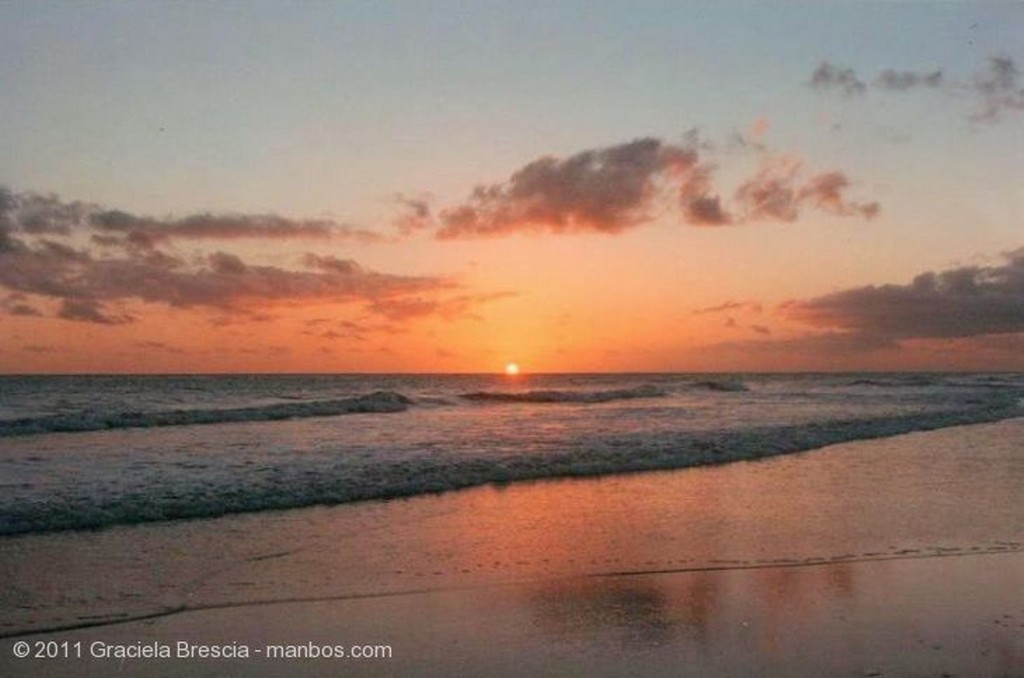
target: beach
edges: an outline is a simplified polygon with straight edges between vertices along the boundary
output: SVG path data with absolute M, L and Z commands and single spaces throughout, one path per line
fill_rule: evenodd
M 0 2 L 0 541 L 0 678 L 293 676 L 835 678 L 846 676 L 1024 678 L 1024 10 L 1024 2 L 341 2 L 21 1 Z
M 1021 675 L 1024 671 L 1024 474 L 1024 418 L 842 444 L 765 460 L 691 469 L 497 485 L 395 500 L 6 538 L 0 561 L 4 582 L 3 675 L 315 675 L 736 675 Z M 177 650 L 180 640 L 195 654 L 198 646 L 246 648 L 249 658 L 96 658 L 93 646 Z M 51 642 L 79 648 L 86 656 L 16 659 L 13 644 Z M 388 648 L 389 658 L 308 658 L 313 648 Z M 266 656 L 269 646 L 302 654 L 307 658 Z

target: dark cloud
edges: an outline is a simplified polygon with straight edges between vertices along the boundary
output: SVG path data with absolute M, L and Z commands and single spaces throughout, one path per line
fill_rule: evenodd
M 930 71 L 913 71 L 886 69 L 880 72 L 870 85 L 871 90 L 886 92 L 904 92 L 917 89 L 934 89 L 945 88 L 951 93 L 969 91 L 980 99 L 977 110 L 969 117 L 975 122 L 997 122 L 1007 113 L 1024 111 L 1024 85 L 1021 81 L 1019 69 L 1013 59 L 1007 56 L 994 56 L 987 59 L 985 68 L 969 81 L 948 81 L 942 69 Z M 816 89 L 838 91 L 847 96 L 864 94 L 870 87 L 858 78 L 851 68 L 838 68 L 824 61 L 816 68 L 808 84 Z
M 864 94 L 869 88 L 868 84 L 860 80 L 852 68 L 838 67 L 824 60 L 813 72 L 808 84 L 814 89 L 838 91 L 847 96 Z M 942 70 L 926 72 L 904 71 L 885 69 L 873 81 L 871 88 L 893 91 L 905 91 L 918 88 L 936 88 L 943 84 L 944 78 Z
M 33 194 L 15 194 L 6 189 L 0 192 L 0 224 L 4 228 L 0 259 L 0 286 L 12 293 L 0 306 L 0 310 L 13 315 L 38 315 L 38 309 L 24 302 L 27 295 L 58 302 L 57 318 L 103 324 L 120 324 L 135 320 L 129 313 L 110 311 L 126 302 L 148 302 L 179 308 L 206 307 L 250 317 L 253 306 L 287 302 L 296 303 L 319 302 L 361 304 L 370 309 L 422 299 L 444 312 L 448 307 L 442 298 L 458 286 L 444 278 L 391 275 L 365 270 L 353 261 L 312 253 L 302 258 L 303 270 L 256 265 L 229 251 L 215 251 L 187 261 L 161 248 L 168 238 L 187 237 L 319 237 L 327 233 L 325 224 L 263 218 L 209 218 L 205 216 L 175 221 L 140 220 L 122 212 L 98 211 L 81 203 L 66 203 L 53 196 L 40 197 Z M 141 239 L 135 246 L 112 245 L 106 239 L 112 235 Z M 92 249 L 81 248 L 81 242 L 90 242 Z
M 376 242 L 384 239 L 377 233 L 328 220 L 295 220 L 274 215 L 216 214 L 199 214 L 178 218 L 157 219 L 137 216 L 118 210 L 97 211 L 89 215 L 90 224 L 97 230 L 106 234 L 122 234 L 128 243 L 143 246 L 151 246 L 159 242 L 174 239 L 212 239 L 223 240 L 248 238 L 255 239 L 349 239 L 365 242 Z
M 982 98 L 981 108 L 972 116 L 973 120 L 981 122 L 994 122 L 999 120 L 1006 111 L 1024 111 L 1024 89 L 1020 81 L 1020 73 L 1013 59 L 1003 56 L 989 58 L 986 70 L 975 77 L 973 88 Z
M 808 84 L 813 88 L 823 90 L 837 90 L 848 96 L 863 94 L 867 88 L 866 84 L 858 79 L 853 69 L 837 67 L 824 60 L 814 71 Z
M 843 291 L 808 300 L 787 303 L 780 310 L 790 318 L 813 326 L 890 339 L 952 338 L 1024 332 L 1024 248 L 1005 254 L 1006 263 L 999 266 L 974 266 L 921 274 L 908 285 L 867 286 Z
M 100 304 L 94 300 L 84 299 L 63 299 L 57 313 L 57 317 L 68 320 L 104 324 L 122 324 L 131 322 L 135 319 L 129 315 L 110 315 L 104 312 Z
M 22 294 L 10 294 L 4 300 L 0 301 L 0 308 L 9 315 L 15 316 L 38 317 L 43 315 L 41 311 L 29 304 L 26 296 Z
M 440 239 L 507 234 L 513 232 L 546 232 L 561 233 L 584 232 L 617 233 L 649 220 L 649 210 L 663 180 L 685 178 L 698 164 L 698 151 L 652 138 L 642 138 L 623 144 L 584 151 L 565 158 L 543 157 L 517 170 L 505 184 L 479 185 L 465 203 L 443 210 L 440 215 L 441 227 L 437 234 Z
M 803 162 L 796 157 L 783 155 L 776 156 L 766 155 L 758 172 L 750 179 L 741 184 L 736 191 L 735 200 L 744 210 L 740 217 L 745 221 L 757 220 L 796 221 L 803 207 L 807 206 L 839 216 L 857 216 L 869 219 L 876 217 L 880 210 L 879 203 L 873 202 L 864 204 L 846 199 L 842 193 L 852 184 L 844 173 L 835 171 L 818 174 L 801 181 Z
M 707 307 L 698 308 L 693 311 L 693 315 L 700 315 L 712 313 L 717 313 L 730 311 L 747 310 L 760 314 L 763 309 L 762 304 L 757 302 L 743 301 L 728 301 L 721 304 Z
M 305 255 L 302 259 L 304 265 L 310 268 L 318 269 L 328 273 L 344 275 L 351 275 L 360 273 L 361 269 L 355 261 L 329 256 L 318 255 L 309 253 Z
M 881 72 L 874 81 L 874 86 L 883 90 L 904 91 L 921 87 L 930 88 L 940 87 L 943 83 L 943 70 L 937 70 L 925 73 L 910 71 L 897 71 L 888 69 Z
M 841 193 L 851 184 L 841 172 L 827 172 L 804 181 L 803 163 L 788 156 L 773 156 L 758 146 L 765 160 L 757 174 L 741 184 L 734 194 L 735 206 L 726 205 L 713 181 L 714 165 L 700 159 L 698 152 L 707 148 L 691 138 L 684 145 L 672 144 L 650 137 L 619 145 L 583 151 L 563 159 L 544 157 L 517 170 L 506 183 L 478 186 L 467 201 L 440 211 L 437 237 L 444 239 L 507 235 L 513 233 L 618 233 L 649 221 L 665 211 L 667 196 L 675 194 L 681 222 L 693 226 L 720 226 L 760 220 L 796 221 L 804 206 L 844 216 L 874 217 L 879 206 L 845 202 Z
M 89 214 L 97 210 L 96 206 L 80 202 L 64 202 L 54 195 L 42 195 L 30 192 L 15 193 L 6 187 L 0 187 L 0 232 L 11 234 L 18 232 L 35 235 L 65 235 L 86 223 Z M 0 252 L 5 249 L 0 245 Z
M 772 334 L 771 329 L 766 326 L 762 325 L 751 325 L 750 328 L 753 331 L 758 334 L 765 335 L 767 336 Z
M 326 219 L 291 219 L 274 215 L 227 214 L 200 213 L 177 218 L 157 218 L 132 214 L 121 210 L 107 209 L 95 204 L 76 201 L 67 202 L 54 195 L 42 195 L 31 192 L 14 193 L 8 188 L 0 186 L 0 252 L 9 248 L 4 244 L 15 234 L 65 236 L 78 231 L 90 231 L 96 243 L 108 246 L 152 247 L 159 243 L 171 240 L 294 239 L 346 239 L 364 242 L 375 242 L 385 239 L 381 234 Z
M 692 199 L 684 205 L 686 221 L 694 225 L 703 226 L 714 226 L 727 225 L 733 222 L 733 218 L 724 209 L 719 196 L 703 196 Z

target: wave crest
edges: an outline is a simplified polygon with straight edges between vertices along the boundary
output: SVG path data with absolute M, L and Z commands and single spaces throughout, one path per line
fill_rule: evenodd
M 243 422 L 268 421 L 362 413 L 391 413 L 404 411 L 414 404 L 413 400 L 399 393 L 390 391 L 378 391 L 349 398 L 280 403 L 268 405 L 223 409 L 194 409 L 140 412 L 136 411 L 106 413 L 84 412 L 0 421 L 0 437 L 62 432 L 82 432 L 115 429 L 175 426 Z
M 632 388 L 591 391 L 548 390 L 535 390 L 522 392 L 482 391 L 462 394 L 461 398 L 472 401 L 500 403 L 570 403 L 591 404 L 630 399 L 663 397 L 669 394 L 665 391 L 649 384 Z

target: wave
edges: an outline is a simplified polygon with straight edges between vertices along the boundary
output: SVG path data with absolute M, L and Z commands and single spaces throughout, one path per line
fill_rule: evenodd
M 483 391 L 461 394 L 461 398 L 472 401 L 502 403 L 602 403 L 627 399 L 663 397 L 668 395 L 666 391 L 650 385 L 644 385 L 632 388 L 591 391 L 549 390 L 536 390 L 520 392 L 490 391 Z
M 211 518 L 228 514 L 387 499 L 450 491 L 474 486 L 563 477 L 579 477 L 671 469 L 756 459 L 820 448 L 832 444 L 1018 417 L 1022 414 L 1015 397 L 1013 401 L 958 410 L 870 418 L 826 420 L 800 424 L 736 428 L 714 431 L 670 431 L 593 435 L 565 441 L 558 450 L 531 453 L 512 447 L 452 455 L 443 451 L 414 457 L 364 459 L 338 451 L 327 456 L 297 455 L 281 462 L 242 473 L 207 473 L 161 477 L 160 484 L 133 491 L 129 497 L 118 491 L 101 498 L 87 493 L 63 493 L 42 500 L 9 505 L 0 510 L 0 535 L 96 528 L 177 519 Z M 382 400 L 404 408 L 407 399 L 392 394 Z
M 414 404 L 413 400 L 399 393 L 388 391 L 379 391 L 345 399 L 319 400 L 223 409 L 192 409 L 142 412 L 132 411 L 107 413 L 85 412 L 63 415 L 53 415 L 0 421 L 0 437 L 4 437 L 63 432 L 83 432 L 113 429 L 140 428 L 241 422 L 268 421 L 362 413 L 390 413 L 404 411 Z
M 706 390 L 722 392 L 745 392 L 749 390 L 748 386 L 741 380 L 705 380 L 692 383 L 692 387 Z

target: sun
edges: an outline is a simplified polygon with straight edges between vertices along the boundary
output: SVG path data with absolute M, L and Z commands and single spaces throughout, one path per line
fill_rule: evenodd
M 517 363 L 513 362 L 508 362 L 505 367 L 505 376 L 516 376 L 520 373 L 520 369 Z

